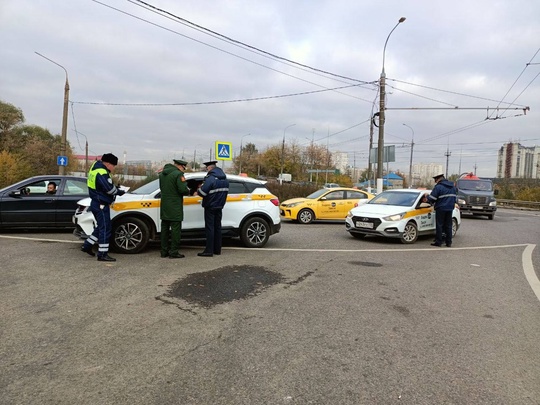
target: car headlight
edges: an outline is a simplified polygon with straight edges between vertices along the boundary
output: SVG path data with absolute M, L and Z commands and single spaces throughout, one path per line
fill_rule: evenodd
M 464 205 L 466 204 L 466 201 L 463 199 L 459 199 L 459 197 L 457 201 L 459 203 L 457 204 Z
M 349 211 L 347 215 L 347 218 L 352 218 L 353 216 L 352 211 Z
M 497 205 L 496 202 L 497 201 L 493 201 L 489 203 L 489 207 L 490 205 L 492 207 Z
M 399 213 L 401 214 L 396 214 L 385 217 L 383 217 L 383 220 L 388 221 L 398 221 L 402 220 L 405 214 L 406 213 Z
M 295 202 L 295 203 L 286 204 L 285 206 L 288 208 L 292 208 L 302 203 L 298 202 Z

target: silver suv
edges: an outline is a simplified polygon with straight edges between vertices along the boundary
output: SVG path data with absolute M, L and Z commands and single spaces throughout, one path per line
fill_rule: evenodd
M 281 224 L 278 198 L 267 189 L 264 182 L 252 178 L 226 174 L 229 181 L 229 192 L 223 212 L 222 227 L 224 237 L 239 237 L 245 246 L 255 248 L 263 248 L 271 235 L 279 232 Z M 158 240 L 161 226 L 160 213 L 160 197 L 159 180 L 155 180 L 137 189 L 117 197 L 111 208 L 112 230 L 111 249 L 123 253 L 138 253 L 144 250 L 151 240 Z M 185 173 L 191 196 L 184 196 L 184 219 L 182 225 L 182 239 L 205 238 L 204 223 L 204 210 L 201 206 L 202 198 L 195 193 L 205 176 L 205 172 Z M 73 217 L 73 221 L 76 226 L 74 234 L 82 239 L 86 238 L 92 233 L 96 223 L 94 216 L 89 210 L 90 198 L 86 198 L 78 202 L 78 207 Z

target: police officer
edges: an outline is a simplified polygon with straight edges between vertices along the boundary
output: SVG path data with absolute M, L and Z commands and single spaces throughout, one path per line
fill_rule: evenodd
M 159 180 L 161 196 L 160 214 L 161 220 L 161 258 L 169 257 L 170 259 L 186 257 L 179 252 L 181 236 L 181 229 L 183 218 L 183 195 L 189 195 L 189 189 L 184 176 L 184 172 L 186 168 L 187 162 L 180 159 L 173 159 L 174 164 L 167 163 L 159 175 Z
M 436 184 L 430 194 L 425 193 L 424 201 L 428 202 L 434 206 L 436 217 L 436 236 L 435 241 L 430 245 L 435 246 L 441 246 L 443 241 L 443 233 L 445 236 L 445 242 L 447 247 L 451 247 L 452 243 L 452 215 L 455 205 L 457 197 L 457 192 L 453 182 L 445 179 L 443 174 L 438 175 L 433 177 Z
M 223 170 L 216 166 L 217 161 L 210 161 L 203 163 L 207 169 L 207 174 L 202 185 L 196 192 L 203 198 L 202 205 L 204 209 L 205 224 L 206 244 L 205 250 L 197 255 L 204 257 L 212 257 L 213 254 L 220 255 L 222 244 L 222 227 L 221 223 L 222 217 L 222 210 L 226 202 L 229 187 L 229 183 Z
M 101 160 L 96 161 L 89 170 L 87 183 L 91 200 L 90 209 L 94 216 L 97 222 L 97 227 L 84 243 L 80 250 L 94 257 L 95 255 L 92 249 L 94 244 L 98 243 L 98 250 L 97 261 L 113 262 L 117 260 L 109 256 L 108 253 L 111 233 L 110 205 L 114 200 L 116 195 L 122 195 L 126 192 L 117 188 L 113 183 L 110 173 L 113 172 L 118 163 L 118 159 L 113 153 L 107 153 L 102 155 Z

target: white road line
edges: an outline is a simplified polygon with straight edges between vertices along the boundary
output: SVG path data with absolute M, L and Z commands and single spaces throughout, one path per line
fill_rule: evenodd
M 305 249 L 283 248 L 259 248 L 227 247 L 222 249 L 227 250 L 272 251 L 314 252 L 383 252 L 387 253 L 396 252 L 428 251 L 433 252 L 452 252 L 456 250 L 501 249 L 502 248 L 525 247 L 522 256 L 522 265 L 526 279 L 540 302 L 540 281 L 535 272 L 532 260 L 532 253 L 536 245 L 534 244 L 517 244 L 515 245 L 483 246 L 471 247 L 453 247 L 448 249 L 443 247 L 437 248 L 420 248 L 416 249 L 412 248 L 408 249 Z M 15 236 L 0 235 L 0 238 L 36 241 L 41 242 L 52 242 L 61 243 L 80 244 L 82 241 L 68 241 L 55 239 L 35 238 Z M 200 248 L 200 246 L 184 246 L 184 248 Z
M 532 253 L 536 245 L 532 244 L 528 244 L 524 251 L 523 250 L 522 259 L 523 269 L 527 280 L 533 291 L 536 295 L 540 301 L 540 281 L 537 276 L 532 262 Z
M 84 241 L 68 241 L 56 239 L 35 238 L 26 237 L 18 236 L 14 236 L 0 235 L 0 238 L 10 239 L 27 240 L 43 242 L 47 242 L 68 243 L 75 243 L 80 244 Z

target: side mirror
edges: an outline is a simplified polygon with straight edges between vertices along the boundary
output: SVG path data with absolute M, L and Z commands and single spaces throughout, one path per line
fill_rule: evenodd
M 499 190 L 497 189 L 494 190 L 494 195 L 498 195 L 499 194 Z

